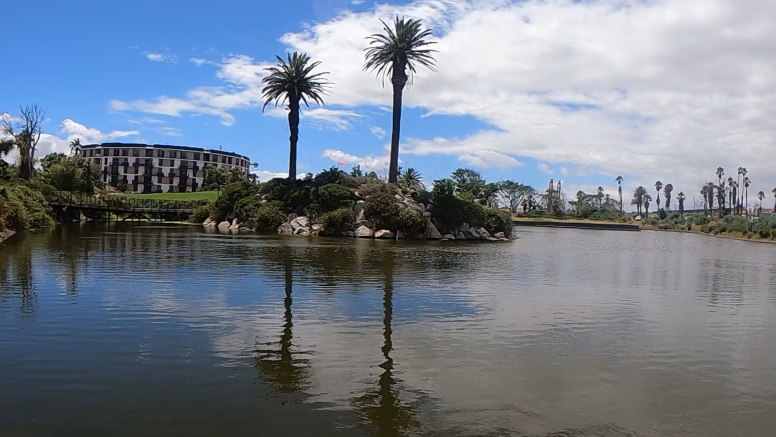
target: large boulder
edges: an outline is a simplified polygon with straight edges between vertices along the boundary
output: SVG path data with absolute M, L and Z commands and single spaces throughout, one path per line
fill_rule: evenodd
M 432 240 L 438 240 L 443 238 L 443 237 L 439 231 L 433 223 L 429 222 L 428 221 L 426 230 L 424 234 L 425 239 Z
M 389 230 L 379 230 L 374 233 L 374 237 L 378 239 L 393 239 L 395 238 L 395 234 Z
M 470 230 L 470 227 L 468 223 L 463 223 L 460 228 L 459 230 L 462 231 L 466 231 Z
M 480 240 L 482 237 L 476 229 L 477 228 L 465 228 L 467 229 L 462 229 L 461 232 L 465 236 L 467 240 Z
M 325 229 L 325 225 L 323 224 L 317 223 L 312 225 L 312 229 L 313 231 L 317 231 L 319 232 L 324 230 Z
M 239 229 L 240 224 L 239 220 L 235 218 L 232 222 L 230 226 L 230 229 Z
M 504 233 L 503 232 L 499 232 L 493 235 L 494 238 L 501 239 L 506 238 Z
M 366 221 L 365 213 L 363 208 L 361 208 L 358 213 L 357 217 L 356 218 L 356 222 L 359 223 L 365 221 Z
M 310 221 L 308 217 L 304 216 L 300 216 L 293 219 L 290 223 L 290 224 L 294 230 L 296 230 L 300 228 L 309 228 L 310 226 Z
M 462 231 L 458 231 L 456 235 L 455 234 L 455 239 L 458 240 L 465 240 L 467 239 L 463 232 Z
M 212 226 L 210 225 L 215 222 L 214 221 L 212 218 L 209 217 L 203 222 L 203 226 L 207 227 Z
M 490 234 L 485 228 L 481 227 L 479 228 L 477 228 L 477 230 L 483 240 L 488 238 L 492 236 Z
M 456 239 L 454 235 L 452 234 L 446 234 L 442 237 L 442 241 L 449 241 L 454 240 Z
M 302 227 L 300 227 L 295 230 L 294 231 L 294 235 L 303 236 L 308 236 L 311 234 L 310 233 L 309 229 Z
M 228 229 L 231 227 L 231 223 L 228 221 L 222 221 L 218 226 L 219 229 Z
M 410 209 L 417 212 L 422 214 L 425 211 L 422 206 L 418 205 L 417 203 L 411 202 L 406 202 L 405 205 Z
M 370 238 L 374 236 L 374 235 L 373 231 L 369 228 L 365 226 L 361 226 L 355 230 L 355 233 L 356 237 L 361 238 Z
M 281 235 L 293 235 L 294 231 L 293 227 L 288 223 L 282 223 L 278 228 L 277 233 Z

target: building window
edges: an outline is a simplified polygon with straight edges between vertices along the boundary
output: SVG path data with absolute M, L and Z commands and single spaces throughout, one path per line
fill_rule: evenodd
M 223 156 L 221 158 L 221 163 L 224 164 L 226 163 L 226 158 L 227 157 Z
M 101 149 L 97 149 L 96 151 L 95 149 L 95 156 L 99 156 L 97 157 L 101 156 Z
M 119 149 L 115 148 L 117 149 L 113 149 L 113 156 L 119 156 Z
M 162 158 L 164 158 L 165 155 L 164 150 L 157 150 L 157 157 Z
M 124 156 L 128 156 L 128 149 L 122 149 L 122 151 L 121 155 Z
M 229 157 L 228 160 L 228 164 L 231 165 L 233 164 L 233 158 Z
M 213 154 L 211 160 L 212 162 L 216 162 L 216 163 L 218 162 L 218 158 L 217 155 Z
M 210 154 L 204 154 L 203 157 L 203 161 L 210 161 Z
M 108 158 L 104 158 L 104 165 L 108 165 Z
M 169 160 L 169 165 L 170 167 L 174 167 L 175 165 L 175 160 Z
M 177 152 L 175 151 L 171 151 L 170 154 L 170 158 L 177 158 Z
M 181 152 L 180 155 L 180 159 L 188 159 L 188 153 L 186 152 Z
M 132 156 L 135 157 L 139 157 L 140 155 L 140 149 L 132 149 Z
M 201 157 L 201 154 L 199 153 L 194 153 L 194 157 L 192 158 L 196 161 L 199 161 Z

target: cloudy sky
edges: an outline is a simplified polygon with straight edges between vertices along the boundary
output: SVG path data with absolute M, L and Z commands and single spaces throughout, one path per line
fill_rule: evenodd
M 43 0 L 32 5 L 17 1 L 10 6 L 10 16 L 34 16 L 39 30 L 31 32 L 25 20 L 6 22 L 7 34 L 17 36 L 8 44 L 0 78 L 0 112 L 16 113 L 18 106 L 36 102 L 49 111 L 42 151 L 64 150 L 68 139 L 79 137 L 86 142 L 118 141 L 171 144 L 232 150 L 257 160 L 263 180 L 287 169 L 287 126 L 284 109 L 261 111 L 261 80 L 275 55 L 299 49 L 318 59 L 334 84 L 324 106 L 303 112 L 299 158 L 299 171 L 316 172 L 342 161 L 381 171 L 387 166 L 391 94 L 375 76 L 362 71 L 365 36 L 380 30 L 380 21 L 398 15 L 422 19 L 435 32 L 438 72 L 421 71 L 405 94 L 401 164 L 418 168 L 428 181 L 444 177 L 457 167 L 474 167 L 490 180 L 509 178 L 544 188 L 549 178 L 562 179 L 568 195 L 600 186 L 616 196 L 615 176 L 624 176 L 626 193 L 640 184 L 650 187 L 658 179 L 687 194 L 689 207 L 703 182 L 714 180 L 718 165 L 733 177 L 738 166 L 746 167 L 753 182 L 749 195 L 765 190 L 770 207 L 776 177 L 769 164 L 776 141 L 776 84 L 776 2 L 763 0 L 592 0 L 584 1 L 436 0 L 378 3 L 362 0 L 287 0 L 283 2 L 224 1 L 217 3 L 184 0 L 117 2 Z

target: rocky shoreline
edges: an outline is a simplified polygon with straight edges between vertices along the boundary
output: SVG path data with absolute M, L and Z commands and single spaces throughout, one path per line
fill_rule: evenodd
M 428 221 L 426 232 L 406 236 L 405 232 L 385 229 L 374 230 L 363 224 L 350 231 L 342 231 L 326 227 L 323 223 L 317 223 L 304 216 L 291 215 L 288 220 L 278 227 L 277 234 L 281 235 L 307 237 L 342 237 L 393 240 L 407 239 L 414 240 L 449 241 L 473 241 L 504 242 L 513 241 L 502 232 L 492 235 L 482 227 L 471 227 L 465 223 L 453 233 L 441 234 L 434 222 Z M 209 217 L 202 225 L 206 227 L 232 231 L 255 232 L 255 230 L 241 223 L 237 220 L 217 222 Z
M 0 229 L 0 243 L 11 237 L 16 234 L 16 231 L 15 231 L 8 229 Z

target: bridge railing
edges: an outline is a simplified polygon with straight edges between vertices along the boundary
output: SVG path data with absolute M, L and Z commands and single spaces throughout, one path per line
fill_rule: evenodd
M 82 193 L 58 191 L 54 196 L 51 196 L 49 200 L 63 206 L 71 206 L 112 209 L 117 210 L 179 210 L 192 210 L 198 206 L 209 203 L 205 200 L 189 201 L 131 198 L 118 195 L 90 195 Z

